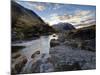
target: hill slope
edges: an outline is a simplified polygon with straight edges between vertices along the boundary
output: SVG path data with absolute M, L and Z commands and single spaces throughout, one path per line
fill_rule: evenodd
M 24 40 L 35 37 L 39 37 L 39 36 L 44 34 L 48 34 L 54 31 L 52 27 L 51 28 L 48 24 L 44 24 L 46 23 L 33 11 L 26 8 L 25 8 L 17 3 L 13 1 L 12 0 L 11 7 L 11 15 L 12 23 L 11 21 L 12 25 L 12 41 L 19 40 Z
M 66 44 L 70 44 L 72 46 L 77 47 L 83 49 L 92 51 L 96 51 L 95 46 L 96 48 L 96 28 L 95 30 L 96 26 L 94 25 L 92 26 L 86 27 L 78 29 L 73 30 L 68 32 L 67 35 L 67 36 L 61 38 L 65 38 L 66 41 L 70 41 L 68 42 L 66 42 Z M 65 34 L 66 34 L 66 33 L 65 32 Z M 63 33 L 63 35 L 64 35 L 64 34 Z

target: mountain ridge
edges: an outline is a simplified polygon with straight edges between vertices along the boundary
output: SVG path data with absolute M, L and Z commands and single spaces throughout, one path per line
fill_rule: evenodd
M 32 38 L 38 37 L 42 35 L 49 34 L 51 34 L 54 30 L 54 29 L 43 21 L 40 16 L 39 16 L 33 11 L 24 7 L 17 3 L 13 1 L 12 0 L 11 7 L 11 19 L 12 21 L 11 22 L 12 26 L 11 24 L 12 29 L 11 33 L 12 31 L 12 41 L 19 40 L 26 40 Z
M 52 27 L 58 31 L 65 31 L 75 29 L 75 28 L 72 24 L 68 23 L 64 23 L 60 22 L 61 23 L 56 24 L 55 23 Z

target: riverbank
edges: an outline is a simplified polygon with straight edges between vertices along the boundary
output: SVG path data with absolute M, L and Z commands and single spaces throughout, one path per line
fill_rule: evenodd
M 73 48 L 69 46 L 64 45 L 60 45 L 58 46 L 57 46 L 50 48 L 50 52 L 51 58 L 53 62 L 55 69 L 55 71 L 69 71 L 80 70 L 84 70 L 95 69 L 96 67 L 95 63 L 96 65 L 96 57 L 95 52 L 88 51 L 79 49 L 77 48 Z
M 55 70 L 53 71 L 67 71 L 82 70 L 87 70 L 96 69 L 96 51 L 95 36 L 95 25 L 91 26 L 75 30 L 65 31 L 67 32 L 62 32 L 58 33 L 59 39 L 55 41 L 56 40 L 51 40 L 51 44 L 52 48 L 51 46 L 50 51 L 51 58 L 53 62 Z

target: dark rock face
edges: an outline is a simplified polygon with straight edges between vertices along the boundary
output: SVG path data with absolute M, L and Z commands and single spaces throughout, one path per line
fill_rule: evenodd
M 12 18 L 11 16 L 12 23 L 11 21 L 12 25 L 12 41 L 20 40 L 18 41 L 23 40 L 28 40 L 32 38 L 39 38 L 39 36 L 45 34 L 49 34 L 54 31 L 53 28 L 48 25 L 49 24 L 44 23 L 44 21 L 34 12 L 33 11 L 26 8 L 25 8 L 17 3 L 13 1 L 12 0 L 11 7 L 11 14 Z
M 73 48 L 78 48 L 86 50 L 93 51 L 95 52 L 96 48 L 96 32 L 95 25 L 91 26 L 90 26 L 78 29 L 71 30 L 59 33 L 58 36 L 59 34 L 59 40 L 58 38 L 59 41 L 67 46 L 71 46 Z
M 95 26 L 89 26 L 91 27 L 83 28 L 82 28 L 78 30 L 74 33 L 73 32 L 72 38 L 78 38 L 82 40 L 88 40 L 96 38 L 95 37 L 96 32 L 95 34 L 96 30 L 95 32 Z
M 54 47 L 61 44 L 60 43 L 58 40 L 54 40 L 54 39 L 50 41 L 50 47 Z
M 81 47 L 79 48 L 84 49 L 91 51 L 95 51 L 96 43 L 95 44 L 96 40 L 96 30 L 95 32 L 96 28 L 95 30 L 95 25 L 92 26 L 83 28 L 76 30 L 72 33 L 69 33 L 68 38 L 70 38 L 74 40 L 72 43 L 76 44 L 77 42 L 77 47 Z
M 65 31 L 75 29 L 75 28 L 72 24 L 68 23 L 60 23 L 53 25 L 53 28 L 57 30 L 58 31 Z

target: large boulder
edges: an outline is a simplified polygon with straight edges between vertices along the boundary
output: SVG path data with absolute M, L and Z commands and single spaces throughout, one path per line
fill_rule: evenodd
M 61 44 L 60 43 L 58 40 L 52 39 L 50 42 L 50 47 L 54 47 Z

